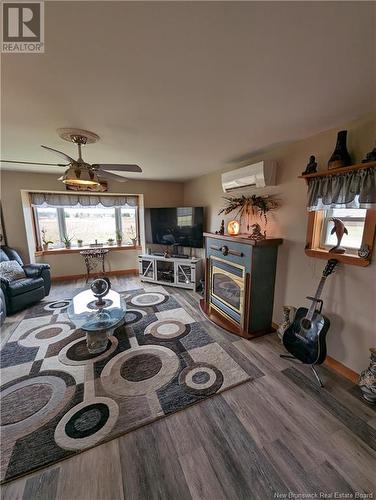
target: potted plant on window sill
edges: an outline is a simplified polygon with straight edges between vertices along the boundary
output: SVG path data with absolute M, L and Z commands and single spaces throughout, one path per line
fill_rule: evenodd
M 123 233 L 120 231 L 116 231 L 116 241 L 118 246 L 121 246 L 122 245 Z
M 70 249 L 71 247 L 71 243 L 73 239 L 73 235 L 71 238 L 69 235 L 64 235 L 62 239 L 62 241 L 64 244 L 66 249 Z
M 41 231 L 42 235 L 42 243 L 43 251 L 48 251 L 49 244 L 53 244 L 53 241 L 47 239 L 47 231 L 46 229 L 42 229 Z
M 78 247 L 82 247 L 83 245 L 83 240 L 82 239 L 78 239 L 77 242 Z
M 130 238 L 134 247 L 136 247 L 138 242 L 138 239 L 135 231 L 132 225 L 130 228 L 131 235 Z
M 114 242 L 114 239 L 110 238 L 109 240 L 108 238 L 108 244 L 109 246 L 113 246 Z

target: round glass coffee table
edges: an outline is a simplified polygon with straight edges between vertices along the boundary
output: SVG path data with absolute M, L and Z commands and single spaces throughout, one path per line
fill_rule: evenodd
M 92 354 L 103 352 L 107 348 L 108 338 L 115 329 L 123 324 L 126 312 L 126 305 L 124 300 L 117 291 L 111 290 L 103 299 L 103 305 L 98 305 L 98 298 L 94 296 L 90 289 L 78 293 L 74 296 L 67 312 L 69 318 L 74 324 L 78 328 L 82 329 L 86 334 L 88 351 Z

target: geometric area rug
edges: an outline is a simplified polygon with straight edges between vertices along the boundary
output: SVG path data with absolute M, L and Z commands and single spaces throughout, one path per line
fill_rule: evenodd
M 1 482 L 10 480 L 78 453 L 184 408 L 248 380 L 249 376 L 236 362 L 210 335 L 202 322 L 194 320 L 176 297 L 171 295 L 163 287 L 155 286 L 121 293 L 127 304 L 125 325 L 116 329 L 109 338 L 105 352 L 93 356 L 87 351 L 85 334 L 71 323 L 66 313 L 70 299 L 51 302 L 43 301 L 28 309 L 24 317 L 3 346 L 0 354 L 1 380 Z

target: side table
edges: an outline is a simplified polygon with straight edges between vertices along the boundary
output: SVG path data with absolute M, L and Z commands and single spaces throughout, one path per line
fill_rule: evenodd
M 98 247 L 98 248 L 89 249 L 81 251 L 80 253 L 83 257 L 85 262 L 87 273 L 86 283 L 88 283 L 90 277 L 90 273 L 97 271 L 94 277 L 105 276 L 105 257 L 110 250 L 102 248 Z

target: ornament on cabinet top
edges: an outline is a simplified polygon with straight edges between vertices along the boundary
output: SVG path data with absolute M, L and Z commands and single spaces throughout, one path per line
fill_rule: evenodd
M 234 236 L 238 235 L 240 231 L 240 224 L 239 222 L 235 220 L 231 220 L 227 225 L 227 231 L 229 235 Z

